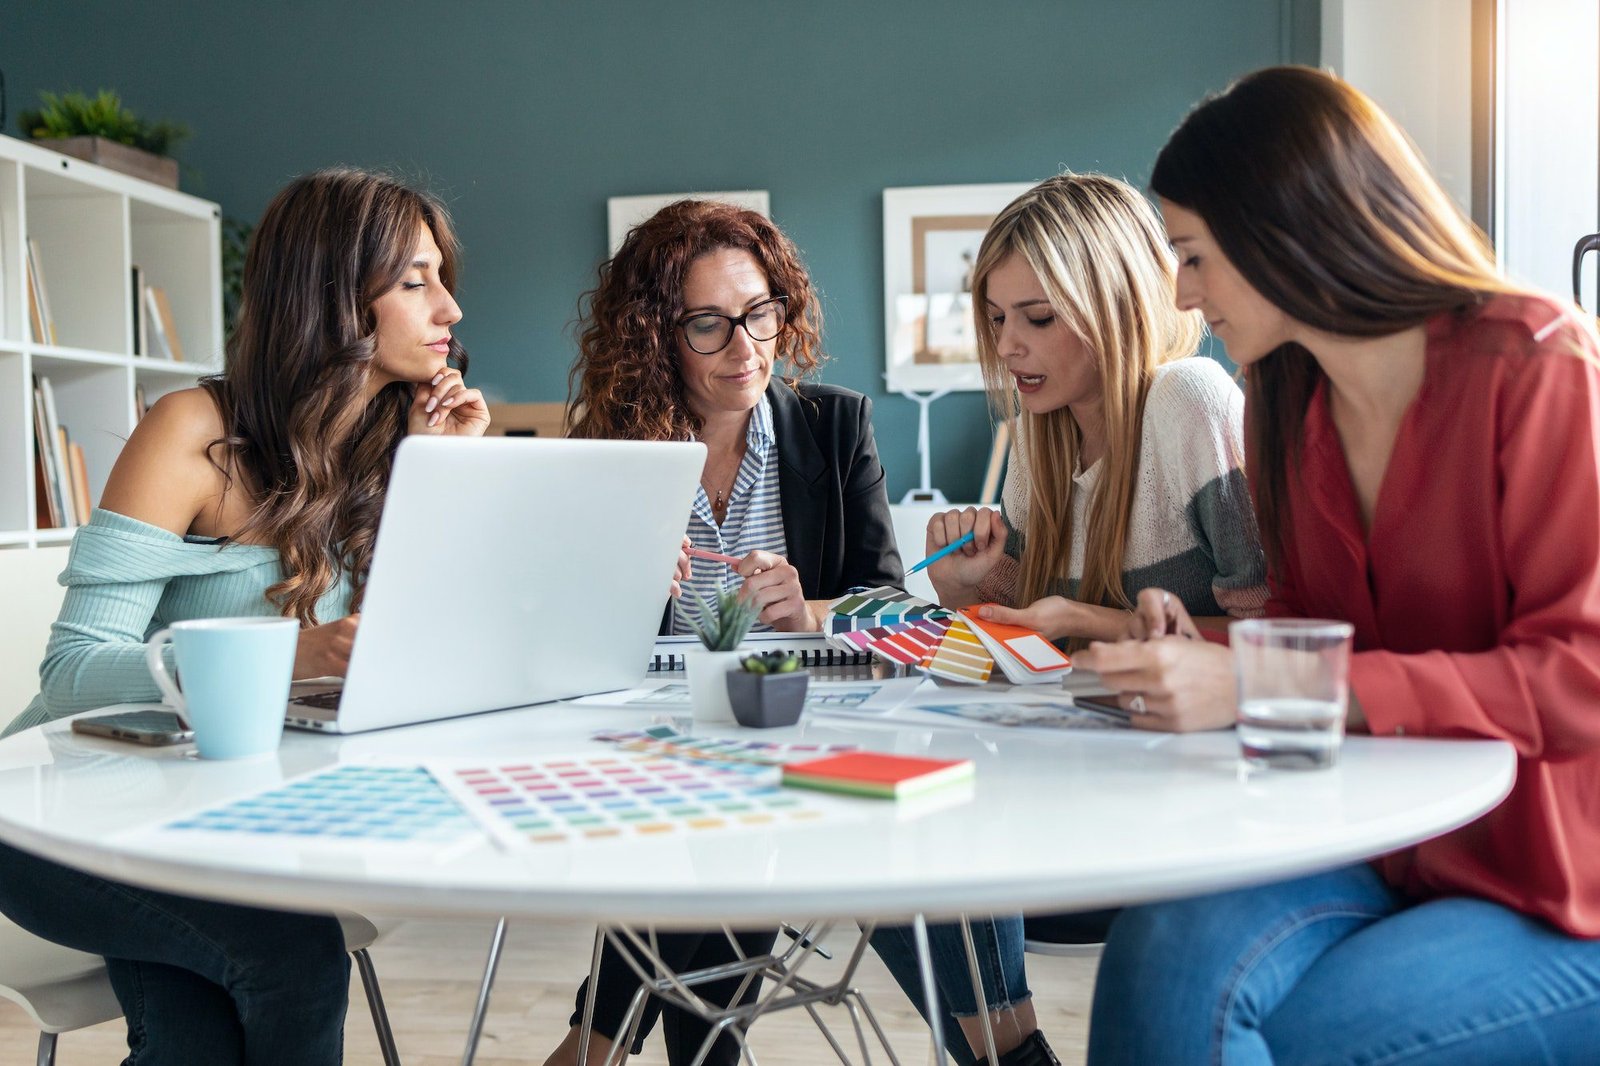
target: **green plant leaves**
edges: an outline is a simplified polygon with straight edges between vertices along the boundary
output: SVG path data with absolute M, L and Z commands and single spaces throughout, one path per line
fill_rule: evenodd
M 741 667 L 745 672 L 756 674 L 779 674 L 795 672 L 799 667 L 799 658 L 790 652 L 777 650 L 757 653 L 743 657 L 740 661 Z
M 40 91 L 41 110 L 19 113 L 18 119 L 22 130 L 34 140 L 56 139 L 80 136 L 99 136 L 161 155 L 168 155 L 173 147 L 191 133 L 187 127 L 169 122 L 150 122 L 139 118 L 123 105 L 117 92 L 101 89 L 93 98 L 81 92 L 58 94 Z
M 689 621 L 704 646 L 710 651 L 734 651 L 757 619 L 759 610 L 746 600 L 736 590 L 722 592 L 716 597 L 715 606 L 697 593 L 695 597 L 695 613 Z

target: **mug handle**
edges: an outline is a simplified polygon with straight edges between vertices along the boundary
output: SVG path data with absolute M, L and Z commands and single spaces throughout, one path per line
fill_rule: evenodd
M 163 628 L 151 636 L 146 643 L 146 663 L 150 674 L 166 700 L 174 706 L 181 723 L 187 728 L 186 704 L 182 694 L 175 681 L 165 668 L 163 656 L 163 646 L 172 640 L 172 629 Z

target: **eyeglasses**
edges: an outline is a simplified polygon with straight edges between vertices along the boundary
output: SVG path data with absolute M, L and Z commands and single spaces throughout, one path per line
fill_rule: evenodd
M 778 296 L 758 303 L 739 316 L 733 317 L 715 313 L 700 313 L 682 319 L 679 325 L 690 348 L 697 353 L 709 356 L 721 352 L 731 342 L 735 326 L 743 326 L 751 339 L 760 342 L 772 340 L 779 334 L 786 321 L 786 296 Z

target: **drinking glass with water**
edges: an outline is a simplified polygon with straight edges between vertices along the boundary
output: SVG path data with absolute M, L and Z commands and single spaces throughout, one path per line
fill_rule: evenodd
M 1259 768 L 1314 769 L 1336 764 L 1348 705 L 1348 679 L 1353 627 L 1346 622 L 1294 619 L 1250 619 L 1229 624 L 1238 690 L 1238 731 L 1242 758 L 1248 766 Z

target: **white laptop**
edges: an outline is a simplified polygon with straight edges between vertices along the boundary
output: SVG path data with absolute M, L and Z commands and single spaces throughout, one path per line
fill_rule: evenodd
M 413 437 L 401 442 L 388 489 L 349 667 L 341 687 L 296 685 L 285 720 L 291 727 L 353 733 L 632 687 L 642 680 L 668 595 L 705 451 L 699 443 L 629 442 L 524 438 Z

